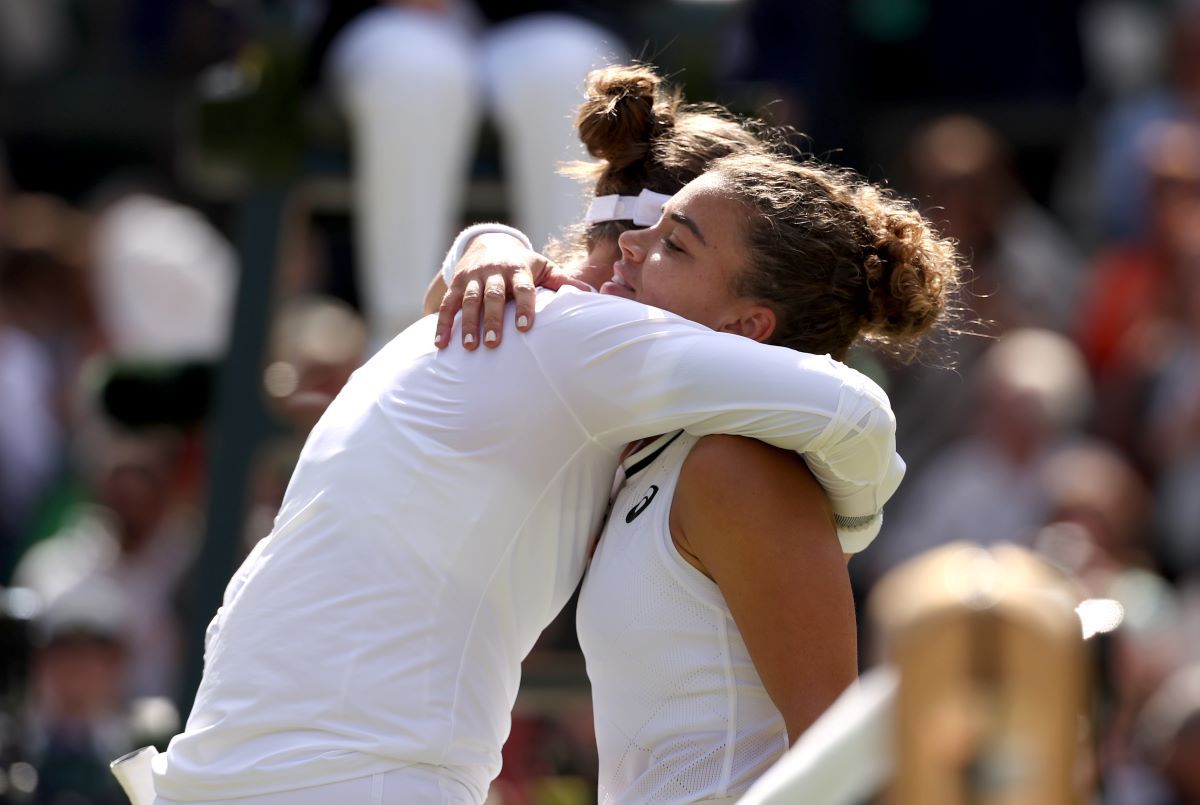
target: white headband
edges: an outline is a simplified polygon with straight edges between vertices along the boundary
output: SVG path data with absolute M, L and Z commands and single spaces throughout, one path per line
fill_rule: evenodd
M 672 196 L 643 189 L 638 196 L 605 195 L 593 198 L 585 216 L 585 222 L 589 224 L 609 221 L 630 220 L 637 226 L 650 226 L 656 223 L 661 216 L 663 206 Z

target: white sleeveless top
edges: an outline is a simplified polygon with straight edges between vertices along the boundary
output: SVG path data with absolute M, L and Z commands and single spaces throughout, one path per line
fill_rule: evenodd
M 734 802 L 788 747 L 785 721 L 768 696 L 725 601 L 716 584 L 680 556 L 670 536 L 669 515 L 680 469 L 698 437 L 679 432 L 658 438 L 623 462 L 627 480 L 615 502 L 583 584 L 577 614 L 578 633 L 592 687 L 599 766 L 599 803 L 653 803 Z

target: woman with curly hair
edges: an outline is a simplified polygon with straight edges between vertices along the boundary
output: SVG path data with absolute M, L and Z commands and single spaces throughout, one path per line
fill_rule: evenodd
M 733 802 L 857 676 L 854 612 L 843 556 L 864 549 L 879 528 L 877 519 L 846 516 L 824 467 L 754 439 L 727 435 L 701 436 L 675 430 L 629 446 L 619 472 L 621 487 L 583 583 L 576 620 L 593 692 L 602 803 Z M 728 117 L 685 105 L 660 89 L 647 68 L 617 67 L 593 74 L 577 127 L 599 164 L 596 195 L 581 243 L 588 256 L 566 271 L 613 295 L 654 306 L 728 334 L 842 360 L 859 340 L 904 353 L 951 317 L 960 264 L 953 248 L 912 207 L 847 171 L 782 155 L 758 139 L 725 138 L 725 153 L 684 166 L 674 159 L 677 138 L 737 126 Z M 471 300 L 478 289 L 527 284 L 551 267 L 508 235 L 497 233 L 467 251 L 466 272 L 451 282 Z M 651 227 L 634 217 L 647 193 L 672 194 Z M 498 317 L 494 297 L 483 310 L 484 344 L 497 344 Z M 463 309 L 463 339 L 470 338 L 478 311 Z M 453 293 L 443 309 L 442 336 L 456 301 Z

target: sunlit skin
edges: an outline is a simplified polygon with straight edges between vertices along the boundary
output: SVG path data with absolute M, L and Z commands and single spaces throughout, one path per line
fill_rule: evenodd
M 567 267 L 567 272 L 573 276 L 585 282 L 597 290 L 601 290 L 613 277 L 613 266 L 621 257 L 621 252 L 616 240 L 606 238 L 596 240 L 587 253 L 585 261 L 577 265 Z M 621 293 L 616 295 L 625 295 Z
M 619 238 L 620 257 L 612 266 L 612 278 L 600 285 L 601 291 L 664 309 L 719 331 L 735 333 L 761 341 L 768 337 L 775 327 L 774 313 L 764 305 L 735 293 L 735 278 L 746 269 L 745 208 L 723 192 L 720 176 L 708 174 L 688 184 L 668 202 L 659 221 L 651 228 L 626 231 Z M 603 262 L 589 255 L 589 269 L 598 269 Z

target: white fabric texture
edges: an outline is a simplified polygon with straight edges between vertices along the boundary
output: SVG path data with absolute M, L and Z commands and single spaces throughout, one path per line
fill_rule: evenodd
M 277 793 L 241 798 L 212 800 L 209 805 L 470 805 L 476 802 L 474 793 L 435 767 L 418 764 L 386 772 L 307 788 L 282 791 Z M 152 805 L 176 805 L 182 801 L 156 796 Z M 195 801 L 189 801 L 189 805 L 196 805 Z
M 681 468 L 698 437 L 683 434 L 658 440 L 623 462 L 628 469 L 643 460 L 647 450 L 659 449 L 665 440 L 675 438 L 646 468 L 629 478 L 620 492 L 584 580 L 577 611 L 577 628 L 591 683 L 599 764 L 598 802 L 602 805 L 663 805 L 667 803 L 732 802 L 787 751 L 788 739 L 785 722 L 767 693 L 718 586 L 680 556 L 671 538 L 669 514 Z
M 363 292 L 373 343 L 384 343 L 419 317 L 427 280 L 457 223 L 481 119 L 485 114 L 497 124 L 503 144 L 503 165 L 514 221 L 540 247 L 583 215 L 585 192 L 581 184 L 557 173 L 561 163 L 587 158 L 573 125 L 586 73 L 613 60 L 614 44 L 604 30 L 566 15 L 530 15 L 473 34 L 460 17 L 385 5 L 361 15 L 342 32 L 331 51 L 331 76 L 353 133 L 356 224 Z
M 537 294 L 538 327 L 518 334 L 508 313 L 512 337 L 487 352 L 434 348 L 432 315 L 402 333 L 356 372 L 309 436 L 272 531 L 239 569 L 207 634 L 204 677 L 184 733 L 172 740 L 156 782 L 159 795 L 181 800 L 258 795 L 359 777 L 416 762 L 439 766 L 482 798 L 497 772 L 524 656 L 570 596 L 582 575 L 590 539 L 600 526 L 620 452 L 631 441 L 676 429 L 757 437 L 785 449 L 805 451 L 839 480 L 834 496 L 875 503 L 901 465 L 894 451 L 894 423 L 883 392 L 865 377 L 830 359 L 754 343 L 631 301 L 567 289 Z

